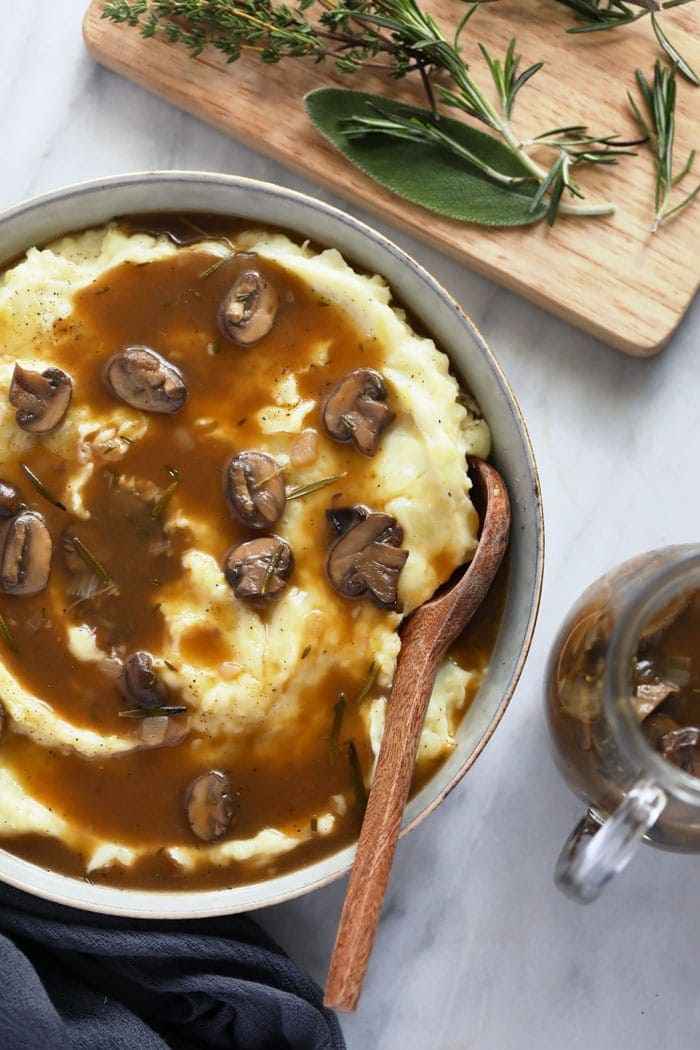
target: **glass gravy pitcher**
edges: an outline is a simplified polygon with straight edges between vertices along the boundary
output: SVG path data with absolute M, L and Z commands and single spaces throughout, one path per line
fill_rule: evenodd
M 582 902 L 594 901 L 608 880 L 628 863 L 642 839 L 670 850 L 700 852 L 700 544 L 687 544 L 649 552 L 622 564 L 589 587 L 568 614 L 551 651 L 547 674 L 547 714 L 555 758 L 566 781 L 588 806 L 587 813 L 567 840 L 555 869 L 555 882 L 565 893 Z

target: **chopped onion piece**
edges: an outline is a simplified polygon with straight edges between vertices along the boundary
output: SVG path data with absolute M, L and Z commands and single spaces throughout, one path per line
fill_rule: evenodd
M 164 742 L 168 729 L 169 718 L 165 715 L 150 717 L 144 718 L 141 722 L 141 736 L 144 743 L 148 746 L 157 746 Z

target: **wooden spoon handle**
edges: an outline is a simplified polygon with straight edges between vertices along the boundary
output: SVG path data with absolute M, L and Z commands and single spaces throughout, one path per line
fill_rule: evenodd
M 507 544 L 510 519 L 507 492 L 497 471 L 480 461 L 470 461 L 474 479 L 485 507 L 480 545 L 463 581 L 416 611 L 407 624 L 387 712 L 384 734 L 343 907 L 327 979 L 324 1000 L 327 1007 L 351 1013 L 357 1006 L 379 920 L 413 772 L 421 732 L 438 665 L 452 641 L 469 620 L 485 596 L 499 566 Z
M 427 674 L 425 666 L 409 666 L 405 662 L 397 668 L 388 709 L 380 754 L 372 784 L 337 934 L 326 984 L 324 1003 L 334 1009 L 347 1012 L 355 1010 L 359 998 L 382 908 L 413 770 L 421 731 L 434 679 L 434 672 Z

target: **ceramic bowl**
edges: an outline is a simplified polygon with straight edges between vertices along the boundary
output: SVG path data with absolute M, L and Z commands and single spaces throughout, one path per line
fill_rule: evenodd
M 437 807 L 477 758 L 499 722 L 520 675 L 532 635 L 540 596 L 543 555 L 543 524 L 536 467 L 526 428 L 513 394 L 499 366 L 478 330 L 443 288 L 423 268 L 385 237 L 342 211 L 303 195 L 275 185 L 233 176 L 190 172 L 156 172 L 124 175 L 72 186 L 23 203 L 0 215 L 0 262 L 8 262 L 32 245 L 45 243 L 65 233 L 101 223 L 123 214 L 159 211 L 203 211 L 241 217 L 285 228 L 324 246 L 337 247 L 356 267 L 385 276 L 394 293 L 449 355 L 454 369 L 476 397 L 493 431 L 493 462 L 505 478 L 512 502 L 511 565 L 507 604 L 493 658 L 478 695 L 459 726 L 456 749 L 434 777 L 409 801 L 402 831 L 409 831 Z M 181 918 L 227 913 L 258 908 L 304 894 L 341 876 L 352 864 L 353 848 L 347 848 L 289 874 L 230 889 L 196 892 L 153 892 L 94 885 L 40 868 L 0 850 L 0 879 L 25 891 L 78 908 L 129 916 Z

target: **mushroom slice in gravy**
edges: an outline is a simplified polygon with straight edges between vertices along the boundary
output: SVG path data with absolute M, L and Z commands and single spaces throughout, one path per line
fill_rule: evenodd
M 270 528 L 283 516 L 286 500 L 284 479 L 278 463 L 270 456 L 262 452 L 253 450 L 240 452 L 232 458 L 227 469 L 225 483 L 227 500 L 232 511 L 242 523 L 252 528 L 261 529 Z
M 187 389 L 181 372 L 157 352 L 147 346 L 130 346 L 111 357 L 107 363 L 104 374 L 105 380 L 112 393 L 131 407 L 145 412 L 162 413 L 175 413 L 184 406 L 187 396 Z
M 353 442 L 358 450 L 365 455 L 373 456 L 377 449 L 381 432 L 395 419 L 395 414 L 387 404 L 387 390 L 383 377 L 373 369 L 358 369 L 345 376 L 335 384 L 325 399 L 322 409 L 322 421 L 327 434 L 340 443 Z
M 168 702 L 168 689 L 164 682 L 158 678 L 153 668 L 153 659 L 149 653 L 142 651 L 137 651 L 128 658 L 124 665 L 119 681 L 120 689 L 126 699 L 134 703 L 137 707 L 149 710 L 161 708 Z
M 51 537 L 43 517 L 39 513 L 31 511 L 23 511 L 7 524 L 0 573 L 0 580 L 4 593 L 18 595 L 33 595 L 43 590 L 48 582 L 53 548 Z
M 67 413 L 72 397 L 72 381 L 69 375 L 60 368 L 52 367 L 42 372 L 24 369 L 20 364 L 15 364 L 8 397 L 11 404 L 17 409 L 16 420 L 21 429 L 29 433 L 40 435 L 48 434 L 57 428 Z
M 222 839 L 230 825 L 233 813 L 230 779 L 226 774 L 214 770 L 197 777 L 189 786 L 186 797 L 186 814 L 191 830 L 198 839 L 208 842 L 216 842 Z
M 258 270 L 246 270 L 236 279 L 221 304 L 218 316 L 219 327 L 223 335 L 232 342 L 242 346 L 251 346 L 259 341 L 269 333 L 275 321 L 278 305 L 278 295 L 275 289 Z
M 398 577 L 410 552 L 400 548 L 404 532 L 394 517 L 388 514 L 372 512 L 363 506 L 327 511 L 328 522 L 341 534 L 332 545 L 326 557 L 326 571 L 332 586 L 345 597 L 358 598 L 368 595 L 382 608 L 398 609 Z
M 247 541 L 231 548 L 224 561 L 224 573 L 237 598 L 250 601 L 271 601 L 278 598 L 286 586 L 294 565 L 294 559 L 291 549 L 286 541 L 276 536 L 270 536 Z

